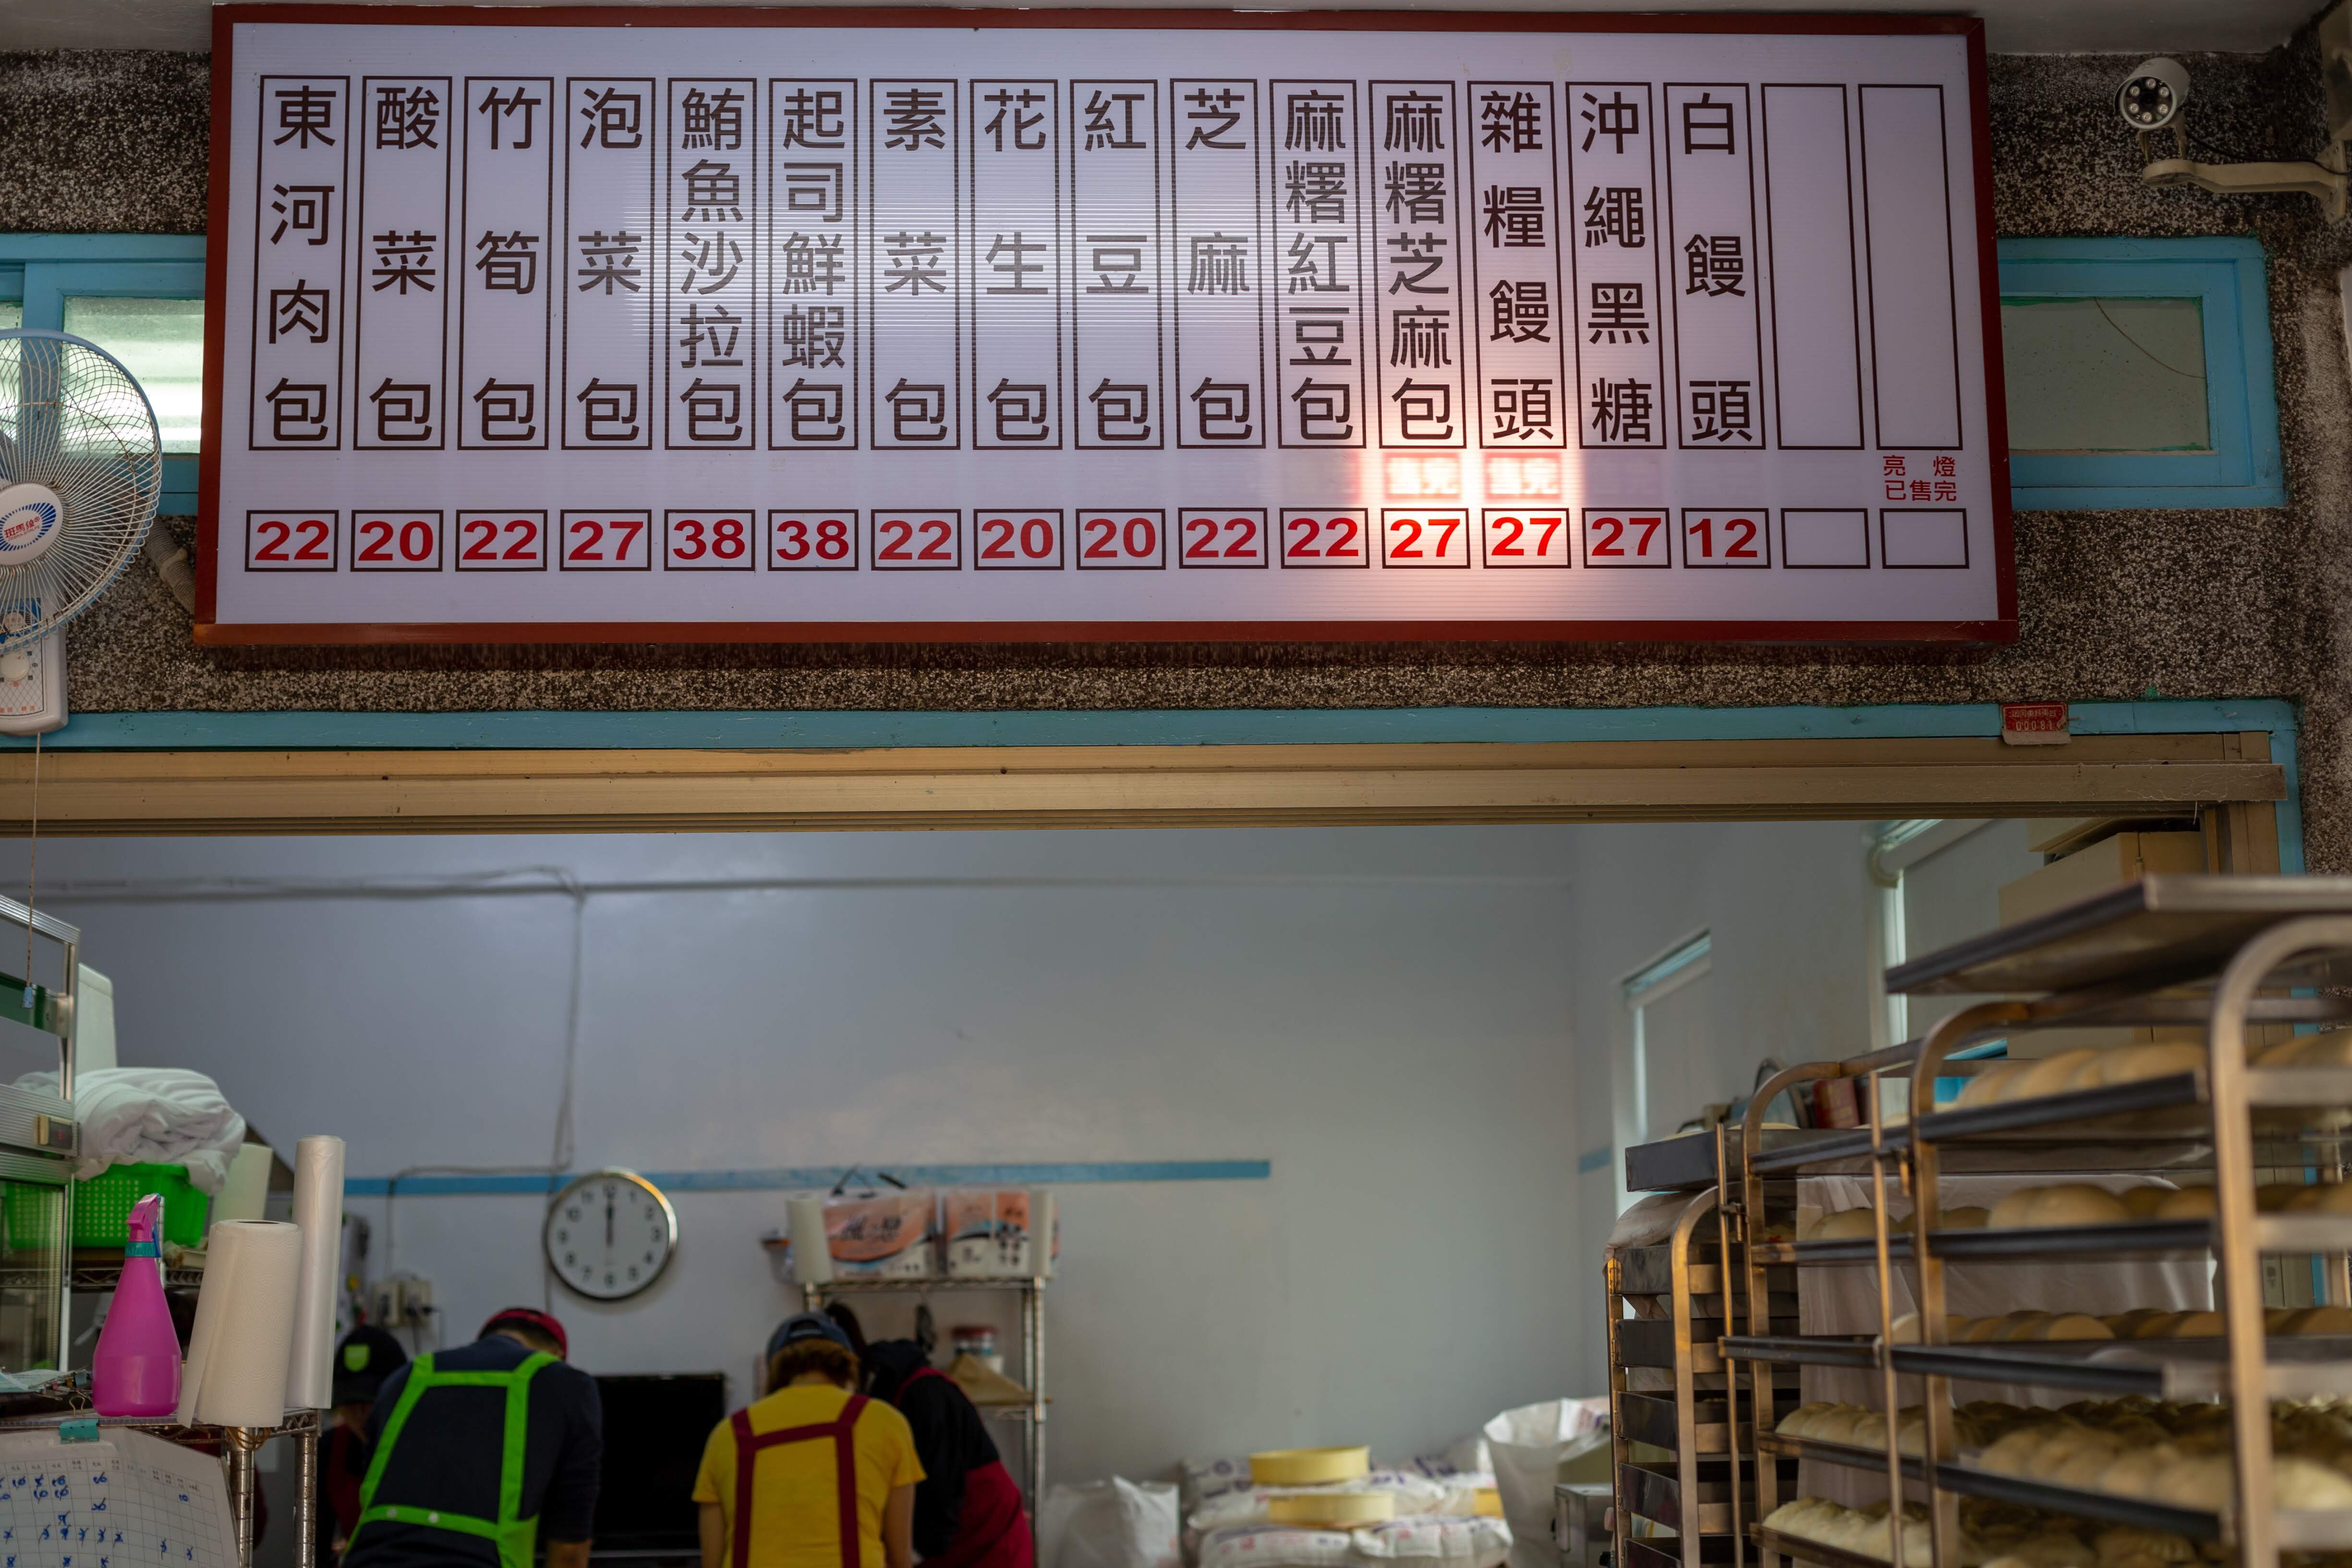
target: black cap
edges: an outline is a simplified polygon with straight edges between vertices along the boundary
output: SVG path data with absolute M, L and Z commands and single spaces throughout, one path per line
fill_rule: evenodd
M 409 1356 L 396 1339 L 383 1329 L 363 1324 L 344 1336 L 335 1350 L 331 1398 L 336 1405 L 373 1402 L 384 1380 L 408 1362 Z
M 855 1355 L 856 1352 L 845 1331 L 823 1312 L 803 1312 L 787 1319 L 772 1333 L 765 1353 L 771 1359 L 790 1344 L 813 1340 L 828 1342 Z

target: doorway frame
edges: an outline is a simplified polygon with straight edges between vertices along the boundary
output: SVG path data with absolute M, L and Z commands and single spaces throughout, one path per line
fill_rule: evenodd
M 40 800 L 34 800 L 35 743 L 0 741 L 0 831 L 52 835 L 699 830 L 733 831 L 1308 825 L 2095 814 L 2153 807 L 2219 806 L 2275 844 L 2281 872 L 2304 871 L 2295 706 L 2269 697 L 2073 704 L 2067 745 L 2005 746 L 1999 704 L 1754 707 L 1290 709 L 946 712 L 862 711 L 171 712 L 84 714 L 40 742 Z

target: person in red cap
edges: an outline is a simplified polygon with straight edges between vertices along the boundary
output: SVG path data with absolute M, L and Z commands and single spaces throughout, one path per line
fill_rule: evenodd
M 547 1568 L 587 1568 L 602 1458 L 601 1406 L 593 1378 L 565 1363 L 568 1342 L 561 1322 L 546 1312 L 518 1306 L 492 1314 L 473 1344 L 419 1356 L 383 1381 L 368 1427 L 373 1456 L 361 1490 L 359 1518 L 343 1560 L 345 1568 L 532 1568 L 536 1545 L 544 1542 Z

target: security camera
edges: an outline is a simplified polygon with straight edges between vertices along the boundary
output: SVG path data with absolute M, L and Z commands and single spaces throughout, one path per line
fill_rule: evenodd
M 2189 96 L 2189 79 L 2186 68 L 2176 59 L 2160 57 L 2147 59 L 2133 69 L 2117 92 L 2116 104 L 2124 121 L 2136 131 L 2149 132 L 2174 125 Z

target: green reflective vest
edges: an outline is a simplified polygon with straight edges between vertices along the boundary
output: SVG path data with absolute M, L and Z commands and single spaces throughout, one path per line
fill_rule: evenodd
M 558 1358 L 536 1352 L 511 1371 L 439 1372 L 431 1354 L 420 1355 L 410 1366 L 407 1380 L 383 1430 L 362 1485 L 360 1517 L 352 1531 L 352 1544 L 371 1523 L 382 1521 L 435 1528 L 487 1539 L 495 1544 L 502 1568 L 531 1568 L 539 1519 L 520 1517 L 530 1383 L 537 1374 Z M 411 1504 L 376 1506 L 374 1498 L 391 1456 L 420 1396 L 439 1387 L 498 1387 L 505 1390 L 503 1444 L 497 1518 L 487 1519 Z

